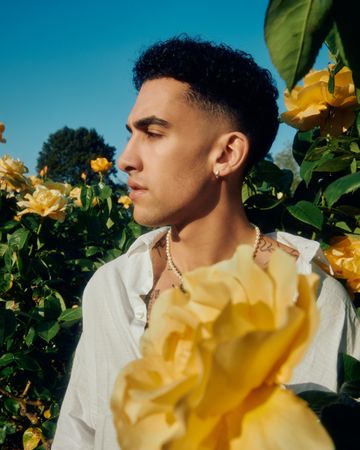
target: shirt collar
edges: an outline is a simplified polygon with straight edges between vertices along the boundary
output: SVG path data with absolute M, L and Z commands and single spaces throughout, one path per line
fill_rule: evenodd
M 127 252 L 127 256 L 130 256 L 138 252 L 149 250 L 160 237 L 160 236 L 165 234 L 169 227 L 162 227 L 157 229 L 156 229 L 142 235 L 137 239 L 135 241 L 129 248 Z

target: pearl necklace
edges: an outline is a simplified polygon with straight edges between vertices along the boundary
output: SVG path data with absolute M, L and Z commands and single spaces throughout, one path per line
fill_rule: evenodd
M 172 270 L 177 277 L 180 281 L 180 288 L 182 288 L 183 282 L 183 278 L 182 274 L 178 268 L 176 266 L 173 261 L 171 254 L 170 248 L 170 244 L 171 228 L 167 231 L 166 238 L 166 253 L 167 261 L 171 270 Z M 253 225 L 256 233 L 256 236 L 255 241 L 253 247 L 253 258 L 255 258 L 259 248 L 261 233 L 259 227 L 255 225 Z

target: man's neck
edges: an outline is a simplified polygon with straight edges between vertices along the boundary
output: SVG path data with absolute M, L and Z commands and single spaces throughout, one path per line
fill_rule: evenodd
M 196 220 L 188 224 L 172 226 L 171 253 L 173 260 L 181 272 L 185 272 L 199 267 L 211 265 L 223 260 L 231 258 L 239 244 L 243 244 L 254 245 L 256 234 L 253 226 L 249 223 L 242 206 L 239 201 L 237 204 L 215 209 L 212 213 L 205 217 Z

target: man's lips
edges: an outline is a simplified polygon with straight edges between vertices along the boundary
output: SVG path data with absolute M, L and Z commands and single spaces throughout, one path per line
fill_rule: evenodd
M 147 190 L 145 187 L 129 179 L 128 181 L 128 185 L 131 190 L 129 194 L 129 197 L 133 200 L 144 194 Z

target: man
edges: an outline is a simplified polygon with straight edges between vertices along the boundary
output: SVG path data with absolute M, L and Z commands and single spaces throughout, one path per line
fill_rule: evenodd
M 241 185 L 246 171 L 269 151 L 278 128 L 277 91 L 268 72 L 258 67 L 249 55 L 226 47 L 184 37 L 159 43 L 145 51 L 134 67 L 134 81 L 139 93 L 128 120 L 130 139 L 119 160 L 119 168 L 129 175 L 130 196 L 134 204 L 134 218 L 138 223 L 153 227 L 162 227 L 139 238 L 125 254 L 99 269 L 86 287 L 83 301 L 84 325 L 74 362 L 71 379 L 63 404 L 53 450 L 97 449 L 109 450 L 118 449 L 109 404 L 115 378 L 122 367 L 139 356 L 139 341 L 144 331 L 152 305 L 161 292 L 175 285 L 181 285 L 183 272 L 230 258 L 240 244 L 253 245 L 255 261 L 264 268 L 273 249 L 280 247 L 296 258 L 299 272 L 308 273 L 316 267 L 312 260 L 320 257 L 318 243 L 284 233 L 275 233 L 265 236 L 247 220 L 241 200 Z M 294 381 L 301 389 L 310 385 L 335 390 L 338 350 L 354 354 L 358 350 L 354 313 L 340 284 L 317 269 L 321 273 L 322 286 L 318 302 L 323 317 L 316 340 L 294 376 Z M 330 328 L 328 322 L 336 316 L 337 326 Z

